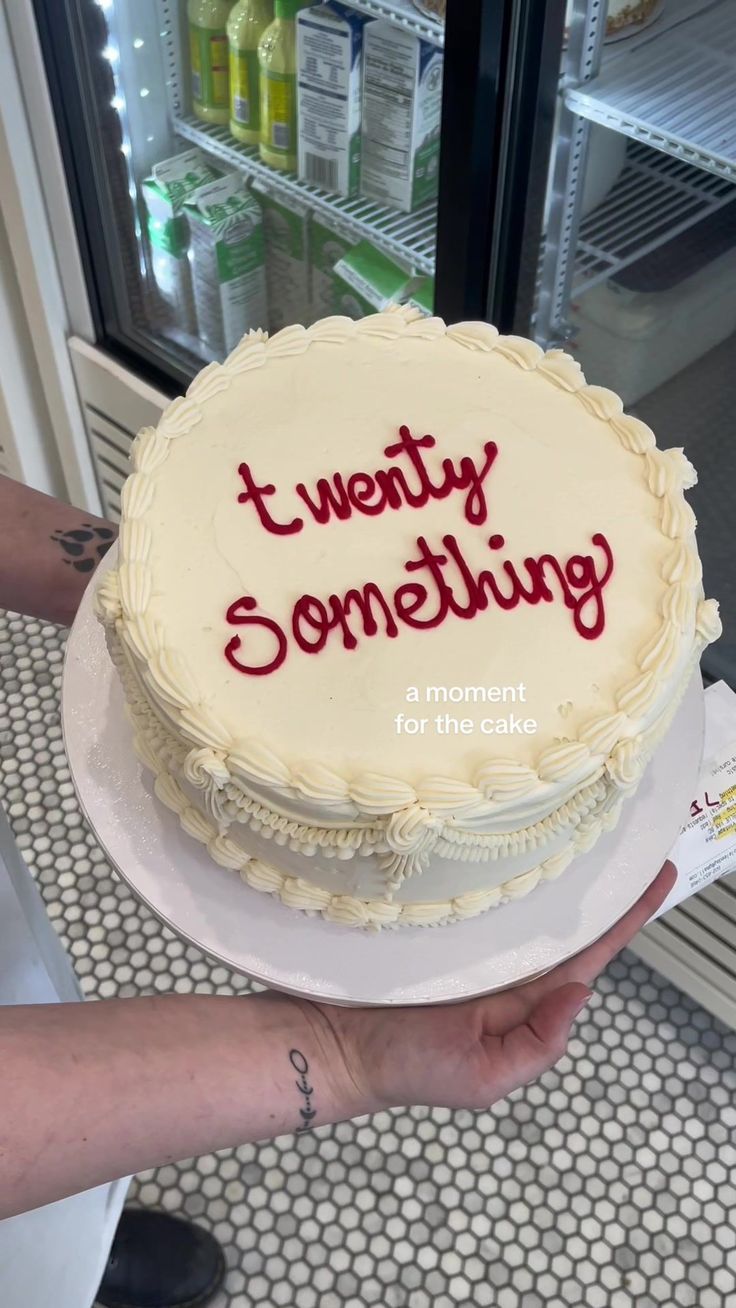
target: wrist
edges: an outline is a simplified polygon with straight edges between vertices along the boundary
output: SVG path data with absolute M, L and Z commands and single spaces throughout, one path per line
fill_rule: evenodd
M 342 1066 L 352 1088 L 355 1100 L 362 1105 L 354 1109 L 353 1116 L 406 1105 L 410 1102 L 404 1080 L 403 1010 L 380 1008 L 353 1008 L 319 1004 L 311 1006 L 319 1010 L 322 1020 L 329 1025 L 340 1048 Z
M 321 1120 L 337 1121 L 372 1113 L 385 1106 L 381 1092 L 370 1066 L 367 1026 L 372 1010 L 342 1007 L 295 999 L 292 1002 L 298 1012 L 300 1022 L 306 1029 L 308 1042 L 317 1052 L 320 1075 L 315 1074 L 309 1078 L 313 1081 L 321 1078 L 330 1103 L 329 1115 Z

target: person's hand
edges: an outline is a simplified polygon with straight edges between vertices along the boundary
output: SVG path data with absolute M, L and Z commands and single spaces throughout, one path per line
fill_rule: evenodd
M 345 1071 L 361 1098 L 377 1107 L 421 1105 L 482 1109 L 537 1078 L 563 1056 L 574 1020 L 592 994 L 589 988 L 597 976 L 658 909 L 676 881 L 676 868 L 667 861 L 653 882 L 623 918 L 595 943 L 540 977 L 512 989 L 458 1004 L 396 1009 L 349 1009 L 313 1004 L 334 1035 Z

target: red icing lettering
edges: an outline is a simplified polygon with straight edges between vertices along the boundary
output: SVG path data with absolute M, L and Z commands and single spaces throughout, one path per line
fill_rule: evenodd
M 370 474 L 356 473 L 349 478 L 347 492 L 351 502 L 359 506 L 361 511 L 367 515 L 380 515 L 384 510 L 384 504 L 382 499 L 374 500 L 376 489 L 376 481 Z
M 372 610 L 376 604 L 381 609 L 384 625 L 384 634 L 393 639 L 398 635 L 398 628 L 387 601 L 378 586 L 372 582 L 364 584 L 361 590 L 350 589 L 341 601 L 336 595 L 331 595 L 329 599 L 335 626 L 340 626 L 343 634 L 343 644 L 346 649 L 354 649 L 357 645 L 357 639 L 350 630 L 347 620 L 353 606 L 359 610 L 364 633 L 368 636 L 377 635 L 379 627 Z
M 297 493 L 307 506 L 316 522 L 325 525 L 333 514 L 340 520 L 345 520 L 351 516 L 351 504 L 341 473 L 336 473 L 332 479 L 332 487 L 328 478 L 320 478 L 317 483 L 316 490 L 319 497 L 319 502 L 315 503 L 304 484 L 299 482 L 295 488 Z
M 405 492 L 407 503 L 412 507 L 421 507 L 427 503 L 433 492 L 433 487 L 420 452 L 421 450 L 434 448 L 436 442 L 433 436 L 427 434 L 420 438 L 413 437 L 407 425 L 402 425 L 399 429 L 400 440 L 396 443 L 385 447 L 384 454 L 389 458 L 396 458 L 403 454 L 407 455 L 419 481 L 419 491 L 411 492 L 407 484 Z
M 391 460 L 405 455 L 418 484 L 413 488 L 401 466 L 379 469 L 372 473 L 358 471 L 347 476 L 339 472 L 318 479 L 312 492 L 302 481 L 294 489 L 317 524 L 326 525 L 333 519 L 344 522 L 356 512 L 370 516 L 377 516 L 388 510 L 425 507 L 430 500 L 444 500 L 454 491 L 465 492 L 464 513 L 466 520 L 474 525 L 484 524 L 488 513 L 484 484 L 499 452 L 496 443 L 490 440 L 483 445 L 483 460 L 478 468 L 470 455 L 461 456 L 458 466 L 449 456 L 441 460 L 442 480 L 435 485 L 424 464 L 422 450 L 434 448 L 436 442 L 432 435 L 415 438 L 405 424 L 399 428 L 400 441 L 385 447 L 384 454 Z M 257 484 L 248 463 L 242 463 L 237 469 L 246 489 L 238 495 L 238 503 L 253 503 L 263 528 L 277 535 L 293 534 L 303 529 L 303 520 L 297 516 L 287 523 L 278 523 L 266 507 L 266 497 L 275 494 L 276 488 L 272 483 Z
M 340 631 L 344 649 L 356 649 L 360 635 L 369 639 L 380 633 L 375 611 L 381 613 L 383 634 L 393 638 L 400 632 L 397 620 L 414 630 L 439 627 L 450 614 L 468 621 L 487 609 L 491 602 L 503 610 L 514 610 L 521 602 L 531 605 L 554 602 L 558 597 L 571 612 L 576 632 L 585 639 L 596 639 L 605 628 L 603 591 L 613 572 L 613 554 L 605 536 L 597 532 L 590 543 L 604 556 L 599 570 L 592 554 L 574 554 L 562 563 L 551 554 L 524 558 L 520 568 L 507 559 L 501 565 L 502 578 L 486 569 L 474 576 L 454 535 L 442 537 L 443 553 L 432 549 L 424 536 L 416 538 L 418 556 L 404 562 L 406 572 L 424 572 L 424 580 L 401 583 L 388 598 L 375 581 L 347 591 L 343 597 L 331 593 L 326 603 L 311 594 L 303 594 L 292 607 L 291 629 L 295 643 L 304 653 L 316 654 L 325 647 L 331 631 Z M 287 643 L 283 630 L 272 619 L 246 616 L 256 607 L 256 600 L 244 596 L 227 609 L 227 621 L 238 626 L 257 623 L 273 633 L 277 642 L 276 655 L 267 665 L 248 666 L 234 656 L 242 643 L 236 635 L 226 647 L 225 654 L 232 666 L 245 673 L 259 675 L 277 670 L 287 656 Z M 505 539 L 497 533 L 488 539 L 489 549 L 501 549 Z
M 258 485 L 253 477 L 249 465 L 244 462 L 239 465 L 238 472 L 246 488 L 237 498 L 239 503 L 253 503 L 262 525 L 269 531 L 278 535 L 292 534 L 302 529 L 303 523 L 302 519 L 294 518 L 289 524 L 280 524 L 273 519 L 268 510 L 265 503 L 265 497 L 275 494 L 276 487 L 270 483 Z
M 592 538 L 592 543 L 603 551 L 605 561 L 601 576 L 597 574 L 593 558 L 589 555 L 573 555 L 563 566 L 553 555 L 545 554 L 536 559 L 528 557 L 522 560 L 530 581 L 528 585 L 522 580 L 514 564 L 507 560 L 501 566 L 512 585 L 509 591 L 502 590 L 493 574 L 483 570 L 474 581 L 453 536 L 443 536 L 443 543 L 457 565 L 472 601 L 479 611 L 487 607 L 486 590 L 497 605 L 506 610 L 515 609 L 521 600 L 533 605 L 554 601 L 555 595 L 545 577 L 545 569 L 552 572 L 558 583 L 564 605 L 573 611 L 573 622 L 578 633 L 585 639 L 595 639 L 603 632 L 605 621 L 602 592 L 613 571 L 613 555 L 605 536 L 597 532 Z M 589 605 L 593 606 L 592 620 L 586 621 L 582 613 Z M 500 548 L 495 542 L 503 542 L 503 537 L 490 537 L 490 548 Z
M 417 629 L 432 627 L 438 625 L 442 618 L 439 612 L 425 619 L 418 618 L 414 616 L 427 600 L 428 594 L 426 587 L 419 583 L 403 583 L 394 593 L 394 603 L 397 614 L 405 624 Z
M 259 626 L 271 632 L 276 640 L 276 651 L 273 658 L 268 663 L 256 666 L 246 664 L 235 657 L 242 644 L 240 636 L 234 636 L 228 643 L 224 651 L 226 659 L 237 671 L 253 675 L 267 675 L 277 670 L 284 663 L 287 653 L 287 640 L 280 626 L 274 620 L 264 617 L 256 617 L 246 616 L 257 607 L 257 602 L 252 596 L 242 596 L 227 608 L 226 619 L 231 625 L 242 626 Z
M 592 543 L 603 552 L 605 559 L 605 567 L 600 575 L 596 572 L 594 560 L 588 555 L 583 556 L 575 555 L 570 558 L 566 566 L 566 574 L 569 585 L 580 589 L 585 588 L 574 606 L 574 622 L 579 634 L 589 639 L 594 639 L 601 635 L 605 627 L 605 615 L 602 591 L 613 573 L 614 563 L 612 550 L 605 536 L 601 533 L 595 533 L 592 537 Z M 593 609 L 592 621 L 586 623 L 583 618 L 584 610 L 592 605 Z
M 430 575 L 439 603 L 437 611 L 431 620 L 414 623 L 411 625 L 436 626 L 443 622 L 449 611 L 460 617 L 471 616 L 467 608 L 463 608 L 458 602 L 452 588 L 444 577 L 443 570 L 448 561 L 447 555 L 432 551 L 425 538 L 420 536 L 416 542 L 420 557 L 406 561 L 404 566 L 408 572 L 415 572 L 426 568 Z M 443 544 L 452 538 L 443 538 Z
M 450 459 L 443 459 L 443 469 L 445 473 L 445 485 L 442 492 L 445 496 L 455 489 L 468 491 L 464 508 L 466 519 L 475 525 L 481 525 L 486 521 L 487 511 L 483 482 L 492 467 L 498 452 L 498 448 L 495 442 L 489 441 L 484 446 L 485 460 L 480 470 L 476 470 L 474 463 L 467 455 L 461 459 L 459 474 Z
M 303 651 L 309 653 L 318 653 L 325 645 L 331 628 L 333 624 L 325 606 L 318 598 L 311 595 L 303 595 L 294 606 L 292 617 L 292 629 L 296 642 Z M 303 628 L 311 628 L 316 634 L 314 639 L 309 639 Z
M 277 670 L 288 656 L 289 638 L 303 653 L 318 654 L 335 631 L 346 650 L 355 650 L 361 638 L 398 637 L 401 625 L 418 630 L 438 627 L 450 616 L 469 621 L 492 605 L 503 611 L 513 611 L 521 602 L 533 606 L 561 601 L 570 612 L 576 632 L 585 640 L 597 639 L 605 628 L 604 589 L 615 567 L 609 542 L 598 532 L 590 540 L 603 559 L 590 554 L 573 554 L 564 561 L 549 553 L 525 558 L 518 564 L 506 559 L 496 569 L 473 572 L 454 534 L 443 535 L 440 549 L 432 547 L 423 534 L 416 537 L 416 555 L 404 561 L 405 572 L 422 576 L 402 583 L 389 595 L 373 580 L 323 599 L 305 592 L 295 602 L 285 628 L 269 617 L 253 614 L 258 602 L 246 594 L 227 608 L 226 621 L 234 626 L 258 628 L 274 637 L 273 656 L 266 662 L 248 662 L 241 635 L 233 636 L 223 652 L 233 668 L 247 675 L 266 675 Z M 386 459 L 405 461 L 371 472 L 336 473 L 318 479 L 311 492 L 302 481 L 294 489 L 317 524 L 349 520 L 355 512 L 372 517 L 405 507 L 420 508 L 458 492 L 464 496 L 463 515 L 472 526 L 483 526 L 489 513 L 485 484 L 499 454 L 495 441 L 484 442 L 482 462 L 464 454 L 457 462 L 448 456 L 441 460 L 441 480 L 434 481 L 424 461 L 424 452 L 436 447 L 434 436 L 414 437 L 407 425 L 400 425 L 398 441 L 383 448 Z M 279 522 L 268 509 L 266 500 L 277 492 L 273 483 L 258 483 L 246 462 L 237 468 L 245 489 L 238 496 L 239 503 L 252 504 L 264 529 L 279 536 L 298 534 L 305 525 L 301 516 Z M 505 547 L 505 536 L 496 532 L 485 538 L 489 550 L 496 552 Z

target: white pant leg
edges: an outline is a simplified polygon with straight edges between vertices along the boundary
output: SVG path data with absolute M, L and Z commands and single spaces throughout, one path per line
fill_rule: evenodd
M 0 1222 L 0 1303 L 3 1308 L 90 1308 L 102 1275 L 127 1190 L 128 1180 L 122 1180 Z M 70 963 L 48 918 L 39 892 L 18 851 L 5 818 L 0 809 L 0 1005 L 81 1001 L 81 995 Z

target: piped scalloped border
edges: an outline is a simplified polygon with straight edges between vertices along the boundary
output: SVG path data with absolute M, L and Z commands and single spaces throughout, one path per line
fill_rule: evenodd
M 601 834 L 616 826 L 625 800 L 636 789 L 635 782 L 617 794 L 607 791 L 596 806 L 577 823 L 565 848 L 497 887 L 465 893 L 443 901 L 399 903 L 392 899 L 366 900 L 344 894 L 334 894 L 302 878 L 292 877 L 258 858 L 249 856 L 240 844 L 223 833 L 190 800 L 174 774 L 180 749 L 172 742 L 166 730 L 151 732 L 150 707 L 127 681 L 134 673 L 126 665 L 122 648 L 112 655 L 126 689 L 126 707 L 138 756 L 154 778 L 154 791 L 159 801 L 175 813 L 184 832 L 205 846 L 209 856 L 221 867 L 237 871 L 243 881 L 256 890 L 274 895 L 286 906 L 346 927 L 374 930 L 411 926 L 434 927 L 467 920 L 514 900 L 524 898 L 542 882 L 557 879 L 579 853 L 590 851 Z M 681 702 L 694 670 L 691 665 L 646 747 L 647 760 L 664 736 Z
M 614 827 L 620 814 L 623 795 L 612 801 L 610 794 L 599 808 L 578 823 L 565 849 L 494 889 L 469 892 L 445 901 L 399 903 L 387 900 L 364 900 L 348 895 L 334 894 L 303 879 L 287 875 L 261 860 L 251 857 L 233 840 L 219 833 L 215 825 L 193 805 L 175 777 L 144 735 L 136 730 L 135 714 L 131 714 L 136 752 L 154 778 L 154 791 L 159 801 L 176 814 L 184 832 L 203 845 L 209 855 L 219 866 L 236 871 L 244 882 L 255 890 L 274 895 L 286 906 L 346 927 L 374 930 L 403 927 L 434 927 L 467 920 L 508 902 L 525 897 L 542 882 L 557 879 L 577 854 L 591 849 L 601 833 Z
M 232 826 L 245 826 L 307 858 L 317 854 L 341 862 L 359 855 L 374 855 L 385 872 L 385 856 L 392 853 L 384 823 L 375 818 L 369 825 L 337 828 L 312 826 L 286 818 L 265 804 L 245 798 L 238 792 L 235 804 L 230 798 L 235 788 L 229 785 L 219 790 L 216 779 L 199 766 L 199 757 L 189 754 L 172 727 L 157 716 L 142 687 L 138 671 L 115 632 L 107 630 L 108 649 L 123 686 L 126 703 L 138 743 L 140 756 L 147 748 L 171 775 L 187 782 L 201 796 L 206 813 L 222 835 Z M 509 832 L 477 833 L 451 828 L 437 843 L 432 853 L 461 862 L 491 862 L 538 848 L 592 816 L 616 789 L 601 779 L 578 791 L 569 802 L 533 825 Z M 630 787 L 618 791 L 626 795 Z
M 698 652 L 721 632 L 716 603 L 702 599 L 700 562 L 694 540 L 695 518 L 682 492 L 694 483 L 695 473 L 681 450 L 658 451 L 650 428 L 623 413 L 622 401 L 612 392 L 586 383 L 576 362 L 559 350 L 545 351 L 524 337 L 501 337 L 491 325 L 472 322 L 447 327 L 440 318 L 423 319 L 400 309 L 355 321 L 345 318 L 326 318 L 306 329 L 295 325 L 268 339 L 261 331 L 247 335 L 223 364 L 209 364 L 194 381 L 185 396 L 171 402 L 156 428 L 143 428 L 131 451 L 134 470 L 123 489 L 118 573 L 108 574 L 98 592 L 97 610 L 103 621 L 115 624 L 140 667 L 151 698 L 199 754 L 199 766 L 247 793 L 247 782 L 301 798 L 320 809 L 325 822 L 357 818 L 384 818 L 389 842 L 401 866 L 396 875 L 407 874 L 456 820 L 494 817 L 527 796 L 544 803 L 547 795 L 573 792 L 604 771 L 613 784 L 628 789 L 643 772 L 642 729 L 647 716 L 657 717 L 667 697 L 667 676 L 675 672 L 687 640 L 689 653 Z M 154 494 L 150 475 L 164 464 L 171 442 L 195 430 L 207 402 L 230 386 L 240 374 L 262 367 L 271 359 L 303 353 L 314 344 L 341 346 L 356 336 L 432 340 L 445 336 L 462 348 L 498 353 L 513 366 L 538 374 L 551 385 L 574 394 L 589 412 L 609 425 L 626 449 L 642 458 L 644 476 L 651 493 L 661 500 L 661 530 L 673 542 L 661 575 L 666 584 L 659 625 L 637 657 L 637 675 L 618 690 L 615 712 L 590 719 L 575 739 L 544 749 L 535 768 L 495 758 L 479 769 L 473 784 L 450 778 L 427 777 L 416 788 L 399 779 L 370 773 L 348 780 L 315 763 L 292 770 L 258 741 L 235 741 L 203 702 L 184 657 L 166 648 L 163 630 L 148 615 L 153 583 L 147 563 L 152 537 L 146 518 Z

